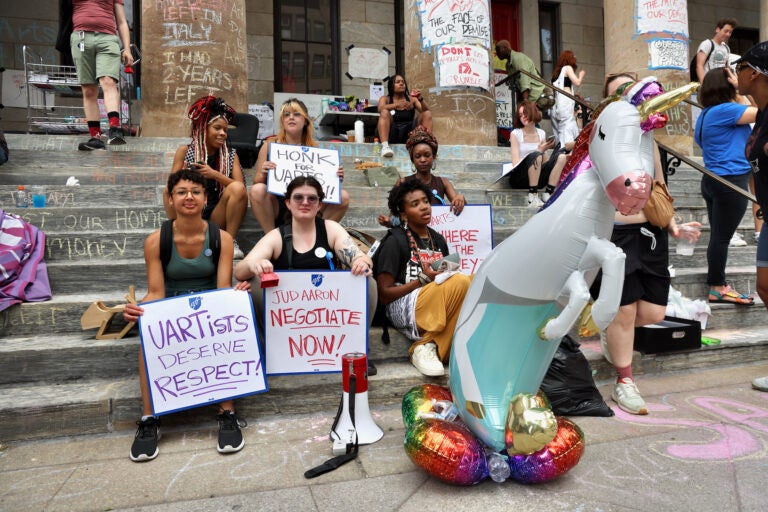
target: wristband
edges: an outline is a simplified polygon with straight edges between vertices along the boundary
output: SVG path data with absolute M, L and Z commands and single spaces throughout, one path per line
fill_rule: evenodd
M 418 277 L 419 281 L 421 284 L 423 286 L 431 282 L 432 282 L 432 280 L 428 275 L 423 272 L 419 272 Z

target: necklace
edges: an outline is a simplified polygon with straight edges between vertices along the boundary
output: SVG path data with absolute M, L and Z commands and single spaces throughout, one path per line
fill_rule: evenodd
M 414 238 L 413 233 L 410 227 L 406 227 L 405 229 L 408 239 L 411 250 L 414 255 L 418 254 L 419 250 L 419 246 Z M 419 240 L 425 245 L 427 245 L 426 249 L 428 249 L 433 252 L 435 251 L 435 247 L 429 228 L 427 228 L 427 238 L 423 238 L 419 237 Z

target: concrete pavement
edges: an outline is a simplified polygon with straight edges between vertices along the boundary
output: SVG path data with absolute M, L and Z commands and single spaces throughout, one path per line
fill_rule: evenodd
M 326 410 L 284 417 L 247 418 L 246 446 L 242 452 L 224 457 L 215 451 L 216 433 L 214 420 L 208 428 L 164 430 L 158 459 L 137 465 L 127 458 L 133 432 L 4 444 L 0 450 L 0 510 L 100 511 L 107 510 L 180 511 L 234 510 L 363 511 L 428 510 L 467 511 L 620 511 L 768 511 L 768 394 L 751 390 L 751 378 L 768 374 L 768 362 L 723 368 L 638 376 L 638 385 L 652 413 L 642 418 L 618 412 L 615 418 L 574 417 L 585 433 L 587 447 L 580 463 L 562 478 L 542 485 L 528 486 L 509 481 L 500 485 L 488 480 L 472 488 L 451 487 L 428 476 L 411 463 L 402 447 L 404 433 L 399 406 L 370 404 L 378 424 L 386 431 L 383 440 L 362 448 L 358 459 L 332 472 L 309 481 L 302 476 L 305 470 L 330 458 L 328 435 L 336 404 L 329 403 Z M 599 386 L 603 396 L 610 396 L 609 384 Z

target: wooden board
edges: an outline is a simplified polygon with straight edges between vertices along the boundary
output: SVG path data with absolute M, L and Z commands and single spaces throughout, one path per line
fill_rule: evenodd
M 189 122 L 186 116 L 187 109 L 197 98 L 209 94 L 222 97 L 239 112 L 247 112 L 247 70 L 246 51 L 245 0 L 165 0 L 161 2 L 144 2 L 142 6 L 142 112 L 142 136 L 185 136 L 189 134 Z

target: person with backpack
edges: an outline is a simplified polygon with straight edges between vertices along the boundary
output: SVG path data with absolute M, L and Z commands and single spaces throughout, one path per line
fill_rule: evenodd
M 317 179 L 311 176 L 297 176 L 286 186 L 285 205 L 288 211 L 288 218 L 285 224 L 266 233 L 246 256 L 236 266 L 234 272 L 236 278 L 242 281 L 251 280 L 252 296 L 260 330 L 263 335 L 263 296 L 261 288 L 261 275 L 278 270 L 334 270 L 341 267 L 350 269 L 353 275 L 368 277 L 368 321 L 372 320 L 376 306 L 376 285 L 372 278 L 373 261 L 361 251 L 344 228 L 337 222 L 325 219 L 319 214 L 324 196 L 323 187 Z
M 450 253 L 444 237 L 429 226 L 432 214 L 430 199 L 432 192 L 429 187 L 417 179 L 408 179 L 394 186 L 389 192 L 388 203 L 390 213 L 400 219 L 400 225 L 390 229 L 374 255 L 374 268 L 379 294 L 379 302 L 386 306 L 386 315 L 392 325 L 413 342 L 409 350 L 412 364 L 425 376 L 441 376 L 445 372 L 443 364 L 448 361 L 454 331 L 460 310 L 471 281 L 470 276 L 455 272 L 440 272 L 432 266 Z
M 232 286 L 233 241 L 230 235 L 202 217 L 207 200 L 206 179 L 200 171 L 191 169 L 181 169 L 169 175 L 167 186 L 167 200 L 176 213 L 176 218 L 165 222 L 164 226 L 150 234 L 145 241 L 144 250 L 148 283 L 148 292 L 140 302 L 147 302 L 174 296 Z M 152 414 L 152 406 L 143 353 L 140 348 L 139 359 L 139 373 L 142 403 L 142 414 L 129 456 L 135 462 L 152 460 L 158 456 L 159 419 Z M 233 453 L 242 449 L 244 442 L 241 429 L 246 423 L 236 415 L 232 399 L 218 403 L 218 415 L 219 429 L 217 447 L 218 453 Z M 140 305 L 128 303 L 122 313 L 126 322 L 136 322 L 144 311 Z M 249 282 L 238 282 L 234 288 L 238 290 L 250 290 Z
M 705 40 L 699 45 L 696 55 L 691 63 L 691 81 L 697 81 L 702 83 L 707 72 L 712 69 L 729 66 L 730 51 L 727 42 L 737 25 L 737 20 L 733 18 L 723 18 L 718 21 L 715 30 L 714 38 Z

